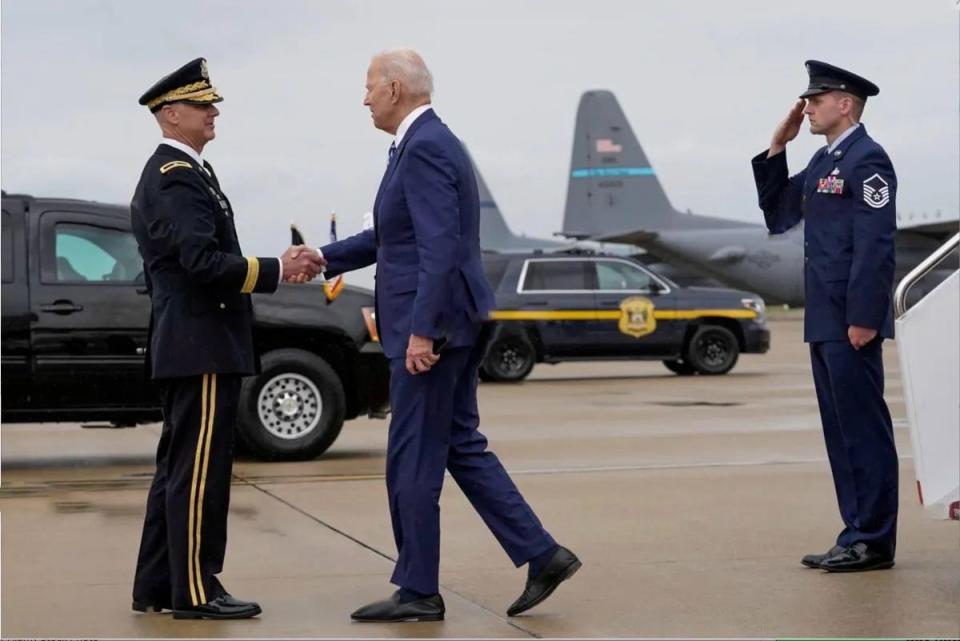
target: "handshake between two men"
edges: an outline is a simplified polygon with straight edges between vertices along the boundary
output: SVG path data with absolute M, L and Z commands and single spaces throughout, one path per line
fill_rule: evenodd
M 280 257 L 281 264 L 282 280 L 288 283 L 304 283 L 312 280 L 324 271 L 327 262 L 318 251 L 304 245 L 292 245 Z

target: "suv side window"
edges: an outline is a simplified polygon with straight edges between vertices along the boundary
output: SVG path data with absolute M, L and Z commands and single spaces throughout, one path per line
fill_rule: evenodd
M 601 260 L 595 262 L 598 285 L 598 290 L 605 291 L 632 290 L 648 290 L 652 288 L 653 278 L 645 271 L 639 267 L 623 261 Z
M 13 282 L 14 278 L 14 241 L 13 237 L 14 233 L 12 216 L 8 211 L 2 210 L 2 238 L 2 247 L 0 247 L 2 263 L 2 282 L 7 283 Z
M 523 291 L 591 291 L 591 276 L 588 272 L 589 262 L 580 260 L 530 260 L 526 266 L 526 273 L 523 285 Z
M 135 238 L 130 232 L 84 224 L 70 223 L 56 223 L 55 228 L 55 282 L 132 283 L 142 281 L 142 263 Z

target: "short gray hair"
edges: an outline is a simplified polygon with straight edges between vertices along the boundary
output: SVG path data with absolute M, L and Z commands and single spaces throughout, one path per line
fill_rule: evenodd
M 380 69 L 384 79 L 389 82 L 397 80 L 414 96 L 431 96 L 433 92 L 433 78 L 421 56 L 415 51 L 411 49 L 394 49 L 381 52 L 374 56 L 374 60 L 380 62 Z

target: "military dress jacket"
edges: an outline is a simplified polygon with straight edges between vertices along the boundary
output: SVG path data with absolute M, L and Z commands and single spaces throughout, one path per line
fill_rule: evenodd
M 248 375 L 260 370 L 253 339 L 253 313 L 250 292 L 275 292 L 279 283 L 281 266 L 278 258 L 243 257 L 237 235 L 232 210 L 209 163 L 200 166 L 189 154 L 162 143 L 146 163 L 131 204 L 132 227 L 143 261 L 147 289 L 151 299 L 151 318 L 147 352 L 148 373 L 157 380 L 214 373 Z
M 766 150 L 752 159 L 752 166 L 761 208 L 771 234 L 781 234 L 804 220 L 805 342 L 846 341 L 848 327 L 852 325 L 875 329 L 884 338 L 893 338 L 892 296 L 895 262 L 896 208 L 897 178 L 890 160 L 883 148 L 871 139 L 862 123 L 830 153 L 826 146 L 817 151 L 804 170 L 792 177 L 788 175 L 786 151 L 769 158 Z

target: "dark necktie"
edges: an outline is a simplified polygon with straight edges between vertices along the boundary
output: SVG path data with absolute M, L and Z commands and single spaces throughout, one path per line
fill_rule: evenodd
M 393 161 L 395 155 L 397 150 L 395 143 L 396 142 L 392 142 L 389 149 L 388 154 L 388 164 Z

